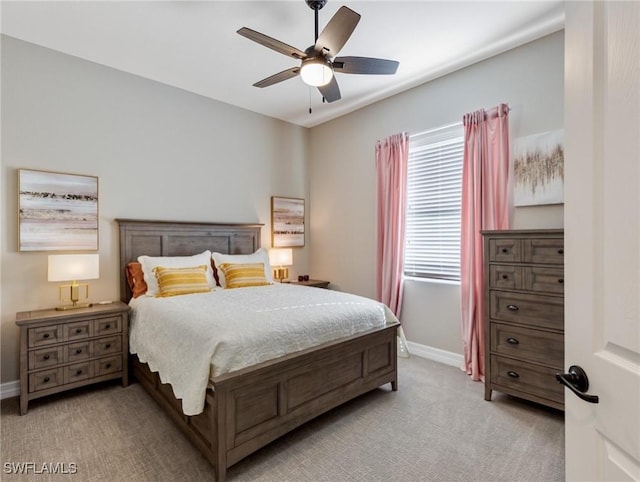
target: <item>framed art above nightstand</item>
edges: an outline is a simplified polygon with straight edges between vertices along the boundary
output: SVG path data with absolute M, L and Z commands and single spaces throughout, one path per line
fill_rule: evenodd
M 20 329 L 20 415 L 26 415 L 29 401 L 38 398 L 78 387 L 121 377 L 123 386 L 128 386 L 128 318 L 129 306 L 119 301 L 107 304 L 99 304 L 71 311 L 60 311 L 53 309 L 19 312 L 16 316 L 16 323 Z

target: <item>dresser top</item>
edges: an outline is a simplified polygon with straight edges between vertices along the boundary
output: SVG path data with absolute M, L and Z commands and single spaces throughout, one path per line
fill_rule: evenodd
M 564 236 L 564 228 L 549 228 L 547 229 L 528 229 L 506 230 L 482 230 L 481 233 L 484 236 L 494 236 L 496 235 L 509 236 Z

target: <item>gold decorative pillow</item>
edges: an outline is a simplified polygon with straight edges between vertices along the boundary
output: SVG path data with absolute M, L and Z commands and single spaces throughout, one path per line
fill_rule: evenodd
M 219 266 L 219 269 L 224 273 L 226 288 L 234 288 L 269 285 L 270 283 L 265 279 L 265 272 L 264 263 L 249 263 L 245 264 L 235 263 L 224 263 Z
M 171 268 L 158 266 L 153 269 L 155 275 L 159 286 L 159 290 L 156 296 L 161 297 L 165 297 L 197 293 L 203 293 L 211 291 L 206 275 L 207 269 L 207 265 L 202 265 L 193 267 Z

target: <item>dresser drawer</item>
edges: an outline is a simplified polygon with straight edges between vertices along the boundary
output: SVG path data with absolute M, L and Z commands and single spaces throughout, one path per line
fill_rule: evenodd
M 525 361 L 537 362 L 554 367 L 558 367 L 559 372 L 564 365 L 564 338 L 562 334 L 497 323 L 491 323 L 491 352 L 521 359 Z
M 50 325 L 49 326 L 45 326 L 28 329 L 28 343 L 29 347 L 43 346 L 62 342 L 62 330 L 60 325 Z
M 555 375 L 558 370 L 498 356 L 491 355 L 491 382 L 497 385 L 514 390 L 530 394 L 559 403 L 564 403 L 564 387 L 556 381 Z
M 532 294 L 515 293 L 492 290 L 490 293 L 490 316 L 492 320 L 505 321 L 544 328 L 563 330 L 564 324 L 564 298 Z
M 85 362 L 69 365 L 64 367 L 64 384 L 72 383 L 88 379 L 93 377 L 93 371 L 94 366 L 91 361 L 85 361 Z
M 551 264 L 564 265 L 564 238 L 534 238 L 523 240 L 523 250 L 524 254 L 523 261 L 532 263 L 547 264 Z
M 122 317 L 118 316 L 114 317 L 102 318 L 93 320 L 94 324 L 94 335 L 99 336 L 106 335 L 114 333 L 118 333 L 122 331 Z
M 522 260 L 521 251 L 521 239 L 490 239 L 488 244 L 489 250 L 489 261 L 496 262 L 518 262 Z
M 95 364 L 94 369 L 95 376 L 100 376 L 118 372 L 122 371 L 122 355 L 118 355 L 100 359 L 94 361 Z
M 28 367 L 30 370 L 44 368 L 57 365 L 63 362 L 63 347 L 50 347 L 36 350 L 29 352 L 29 356 Z
M 523 288 L 523 270 L 522 266 L 491 264 L 489 272 L 490 277 L 489 281 L 489 285 L 491 288 L 504 289 L 509 289 L 514 290 Z
M 121 336 L 116 336 L 95 340 L 94 343 L 94 353 L 96 357 L 102 356 L 107 354 L 120 353 L 122 352 L 122 341 Z
M 87 341 L 78 342 L 67 345 L 64 347 L 65 351 L 65 362 L 74 362 L 84 360 L 90 358 L 93 354 L 93 342 L 89 340 L 85 340 Z
M 73 341 L 86 338 L 93 336 L 93 328 L 94 328 L 92 320 L 83 320 L 85 321 L 74 322 L 63 325 L 64 341 Z
M 536 292 L 556 294 L 564 294 L 564 268 L 535 267 L 522 268 L 524 269 L 524 289 Z
M 34 392 L 39 390 L 43 390 L 56 387 L 63 384 L 63 368 L 52 368 L 54 369 L 45 370 L 29 374 L 29 392 Z

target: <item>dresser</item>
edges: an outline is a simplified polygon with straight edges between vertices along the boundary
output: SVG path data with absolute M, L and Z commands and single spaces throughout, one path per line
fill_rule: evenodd
M 82 386 L 121 377 L 123 386 L 128 386 L 128 305 L 120 302 L 113 303 L 66 311 L 51 309 L 21 312 L 16 314 L 16 323 L 20 329 L 20 415 L 26 414 L 30 400 Z
M 555 374 L 564 371 L 564 231 L 555 229 L 539 230 L 521 230 L 483 231 L 484 242 L 485 322 L 485 400 L 491 400 L 493 390 L 519 397 L 558 409 L 564 409 L 564 388 L 556 381 Z

